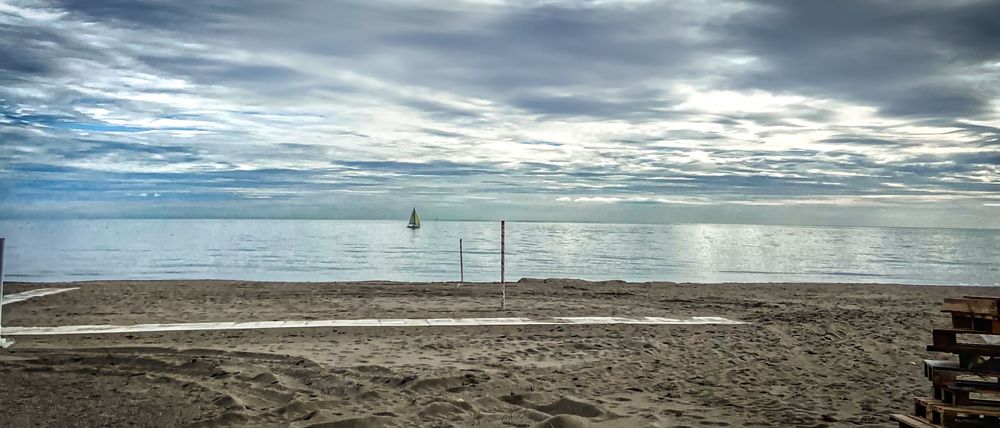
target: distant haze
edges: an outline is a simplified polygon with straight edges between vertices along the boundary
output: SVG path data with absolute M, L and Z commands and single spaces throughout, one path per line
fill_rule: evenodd
M 425 221 L 440 219 L 670 223 L 756 223 L 1000 228 L 1000 2 L 992 1 L 560 1 L 349 1 L 333 2 L 60 0 L 0 2 L 0 218 L 356 218 L 404 220 L 415 205 Z

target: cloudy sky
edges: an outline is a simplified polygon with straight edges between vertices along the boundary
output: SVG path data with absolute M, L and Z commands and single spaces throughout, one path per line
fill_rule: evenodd
M 196 217 L 405 218 L 414 204 L 426 218 L 654 222 L 709 222 L 1000 227 L 1000 1 L 506 1 L 352 1 L 324 2 L 68 0 L 64 1 L 0 1 L 0 217 Z

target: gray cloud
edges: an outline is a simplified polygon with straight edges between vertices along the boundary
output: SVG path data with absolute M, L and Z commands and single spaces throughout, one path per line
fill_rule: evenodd
M 241 200 L 282 199 L 284 216 L 297 207 L 314 214 L 323 205 L 380 207 L 393 202 L 483 206 L 481 214 L 514 211 L 545 218 L 554 208 L 614 213 L 599 204 L 669 209 L 694 206 L 724 207 L 727 214 L 765 205 L 817 216 L 816 207 L 912 210 L 954 204 L 976 214 L 962 222 L 986 221 L 1000 185 L 1000 115 L 997 110 L 1000 45 L 996 2 L 816 2 L 770 1 L 592 3 L 580 1 L 486 3 L 468 2 L 340 2 L 308 5 L 276 2 L 38 1 L 0 8 L 0 168 L 6 176 L 0 199 L 4 207 L 43 207 L 68 198 L 87 205 L 87 212 L 133 213 L 155 193 L 181 211 L 213 202 L 239 215 Z
M 181 3 L 165 0 L 144 0 L 136 2 L 125 0 L 100 0 L 96 1 L 78 0 L 57 0 L 55 3 L 59 8 L 84 15 L 88 20 L 111 21 L 142 29 L 151 28 L 173 29 L 190 28 L 220 21 L 225 16 L 240 12 L 242 8 L 229 2 L 221 1 L 197 1 Z
M 847 99 L 877 107 L 886 114 L 900 116 L 919 116 L 976 117 L 995 113 L 989 103 L 997 96 L 996 86 L 984 82 L 998 82 L 998 70 L 983 73 L 975 68 L 1000 57 L 1000 33 L 989 17 L 1000 15 L 1000 5 L 989 1 L 953 2 L 909 2 L 905 4 L 871 1 L 840 3 L 822 2 L 764 1 L 757 12 L 736 16 L 720 25 L 719 32 L 727 36 L 726 47 L 760 58 L 764 63 L 761 71 L 733 76 L 737 85 Z

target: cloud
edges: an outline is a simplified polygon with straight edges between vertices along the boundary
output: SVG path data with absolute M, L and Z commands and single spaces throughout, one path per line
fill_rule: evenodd
M 756 59 L 760 64 L 758 70 L 732 77 L 738 86 L 843 99 L 878 108 L 881 113 L 892 116 L 917 117 L 988 117 L 996 112 L 991 102 L 998 92 L 986 82 L 996 82 L 1000 71 L 991 65 L 999 55 L 1000 33 L 982 17 L 1000 15 L 1000 4 L 987 1 L 913 2 L 902 4 L 874 1 L 853 2 L 846 4 L 815 2 L 768 1 L 758 3 L 751 13 L 736 15 L 718 26 L 723 39 L 722 46 Z
M 0 5 L 0 169 L 0 201 L 9 215 L 214 215 L 312 216 L 335 215 L 379 216 L 393 204 L 424 204 L 479 219 L 504 213 L 521 218 L 662 221 L 661 209 L 679 213 L 675 218 L 763 222 L 762 209 L 772 209 L 782 221 L 810 222 L 812 218 L 873 222 L 878 211 L 921 224 L 999 225 L 990 205 L 1000 186 L 1000 96 L 1000 34 L 989 18 L 1000 13 L 994 1 L 898 2 L 863 1 L 839 4 L 774 1 L 587 2 L 575 0 L 490 2 L 340 2 L 324 4 L 201 1 L 37 0 Z M 968 216 L 940 215 L 942 204 L 967 210 Z

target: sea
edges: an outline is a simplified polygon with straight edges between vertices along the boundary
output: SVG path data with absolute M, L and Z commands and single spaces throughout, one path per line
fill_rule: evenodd
M 407 229 L 405 221 L 342 220 L 293 220 L 157 219 L 147 220 L 0 220 L 0 237 L 6 238 L 3 274 L 7 281 L 58 281 L 148 279 L 219 279 L 289 281 L 460 281 L 477 282 L 501 280 L 500 223 L 493 221 L 424 221 L 420 229 Z M 651 225 L 634 224 L 506 222 L 505 233 L 505 279 L 513 282 L 523 277 L 604 280 L 696 282 L 829 282 L 964 285 L 1000 285 L 1000 230 L 962 229 L 696 224 Z

